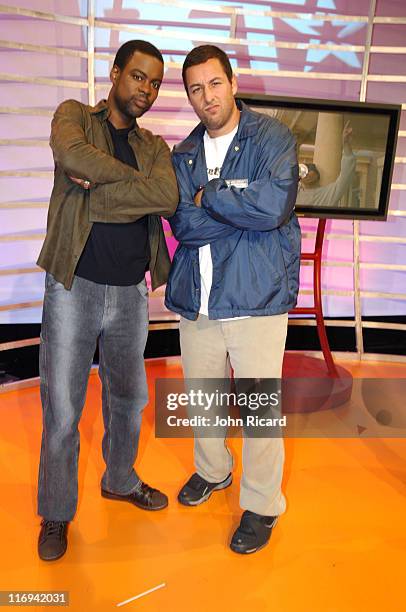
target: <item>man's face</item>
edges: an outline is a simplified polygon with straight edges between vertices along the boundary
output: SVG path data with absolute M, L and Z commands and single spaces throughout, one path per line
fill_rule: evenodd
M 220 62 L 217 58 L 211 58 L 204 63 L 194 66 L 189 67 L 186 71 L 186 83 L 189 100 L 195 112 L 208 131 L 211 136 L 220 136 L 228 132 L 231 123 L 233 123 L 238 110 L 235 103 L 234 96 L 237 90 L 237 83 L 233 75 L 231 84 L 228 79 Z M 231 125 L 231 129 L 235 126 Z
M 301 179 L 302 184 L 306 186 L 311 186 L 311 185 L 315 186 L 318 182 L 319 180 L 319 176 L 317 172 L 313 170 L 310 170 L 307 174 L 306 176 Z
M 117 110 L 128 119 L 134 119 L 139 117 L 148 111 L 157 97 L 163 76 L 163 64 L 156 58 L 146 54 L 136 51 L 123 69 L 121 71 L 117 66 L 113 66 L 110 74 L 110 78 L 113 84 L 112 95 Z

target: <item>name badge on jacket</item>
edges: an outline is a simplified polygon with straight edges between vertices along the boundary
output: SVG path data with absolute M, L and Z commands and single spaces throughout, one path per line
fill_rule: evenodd
M 229 179 L 231 180 L 226 179 L 227 186 L 230 187 L 235 187 L 241 189 L 247 188 L 248 186 L 248 179 Z

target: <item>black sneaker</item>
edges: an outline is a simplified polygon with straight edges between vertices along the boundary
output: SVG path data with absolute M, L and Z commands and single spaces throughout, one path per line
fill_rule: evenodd
M 54 521 L 50 521 L 43 519 L 41 523 L 41 529 L 38 541 L 38 553 L 40 558 L 45 561 L 50 561 L 58 559 L 64 555 L 67 549 L 67 536 L 68 522 Z
M 224 489 L 231 485 L 232 481 L 232 475 L 231 473 L 222 481 L 218 483 L 211 483 L 202 478 L 199 474 L 194 473 L 188 481 L 183 487 L 179 493 L 178 500 L 181 504 L 188 506 L 196 506 L 206 501 L 211 495 L 213 491 Z
M 278 516 L 263 516 L 250 511 L 245 511 L 242 515 L 239 527 L 235 531 L 230 544 L 230 549 L 237 553 L 244 554 L 253 553 L 265 547 L 269 540 L 273 529 L 277 521 Z
M 163 509 L 168 506 L 168 498 L 165 494 L 143 482 L 142 481 L 135 491 L 125 495 L 112 493 L 102 488 L 101 493 L 103 497 L 113 500 L 129 502 L 138 507 L 145 510 L 150 510 L 154 511 Z

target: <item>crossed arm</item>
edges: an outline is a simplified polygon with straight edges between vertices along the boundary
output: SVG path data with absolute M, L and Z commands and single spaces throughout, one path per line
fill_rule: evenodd
M 123 163 L 89 143 L 85 133 L 83 111 L 81 105 L 75 101 L 69 100 L 59 106 L 52 121 L 50 143 L 56 164 L 64 169 L 66 174 L 82 186 L 85 179 L 92 185 L 89 211 L 89 221 L 125 223 L 136 220 L 146 214 L 172 215 L 178 202 L 178 192 L 169 149 L 165 142 L 160 138 L 154 138 L 149 145 L 154 148 L 152 152 L 152 168 L 148 176 Z
M 298 172 L 296 152 L 296 143 L 294 137 L 287 130 L 273 148 L 274 153 L 270 156 L 268 147 L 263 147 L 257 163 L 256 174 L 259 178 L 253 181 L 244 190 L 228 185 L 224 179 L 213 179 L 198 194 L 193 194 L 189 171 L 182 159 L 178 159 L 176 171 L 180 195 L 180 203 L 176 212 L 169 222 L 177 240 L 183 245 L 190 248 L 200 247 L 220 239 L 228 237 L 242 230 L 268 231 L 276 228 L 283 224 L 293 211 L 297 195 L 298 179 Z
M 214 219 L 204 210 L 195 204 L 193 191 L 190 174 L 181 162 L 176 168 L 176 173 L 178 184 L 180 199 L 176 212 L 169 220 L 170 225 L 173 233 L 178 242 L 189 248 L 198 248 L 211 243 L 219 239 L 228 237 L 235 233 L 235 229 L 229 226 L 219 222 Z

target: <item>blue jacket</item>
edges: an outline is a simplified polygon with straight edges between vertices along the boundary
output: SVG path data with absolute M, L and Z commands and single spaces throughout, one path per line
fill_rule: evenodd
M 166 291 L 165 306 L 191 320 L 197 319 L 200 305 L 199 247 L 210 243 L 213 266 L 213 278 L 209 301 L 209 319 L 218 319 L 248 315 L 257 316 L 285 313 L 295 305 L 298 294 L 300 254 L 300 226 L 293 211 L 298 187 L 298 170 L 295 139 L 287 128 L 277 120 L 251 110 L 238 101 L 241 114 L 238 130 L 227 152 L 221 172 L 221 177 L 208 182 L 203 140 L 205 129 L 201 123 L 174 149 L 173 160 L 181 199 L 175 214 L 169 221 L 174 235 L 179 242 L 173 260 Z M 205 185 L 200 209 L 194 203 L 194 195 Z M 249 185 L 245 188 L 227 184 L 226 180 L 245 180 Z

